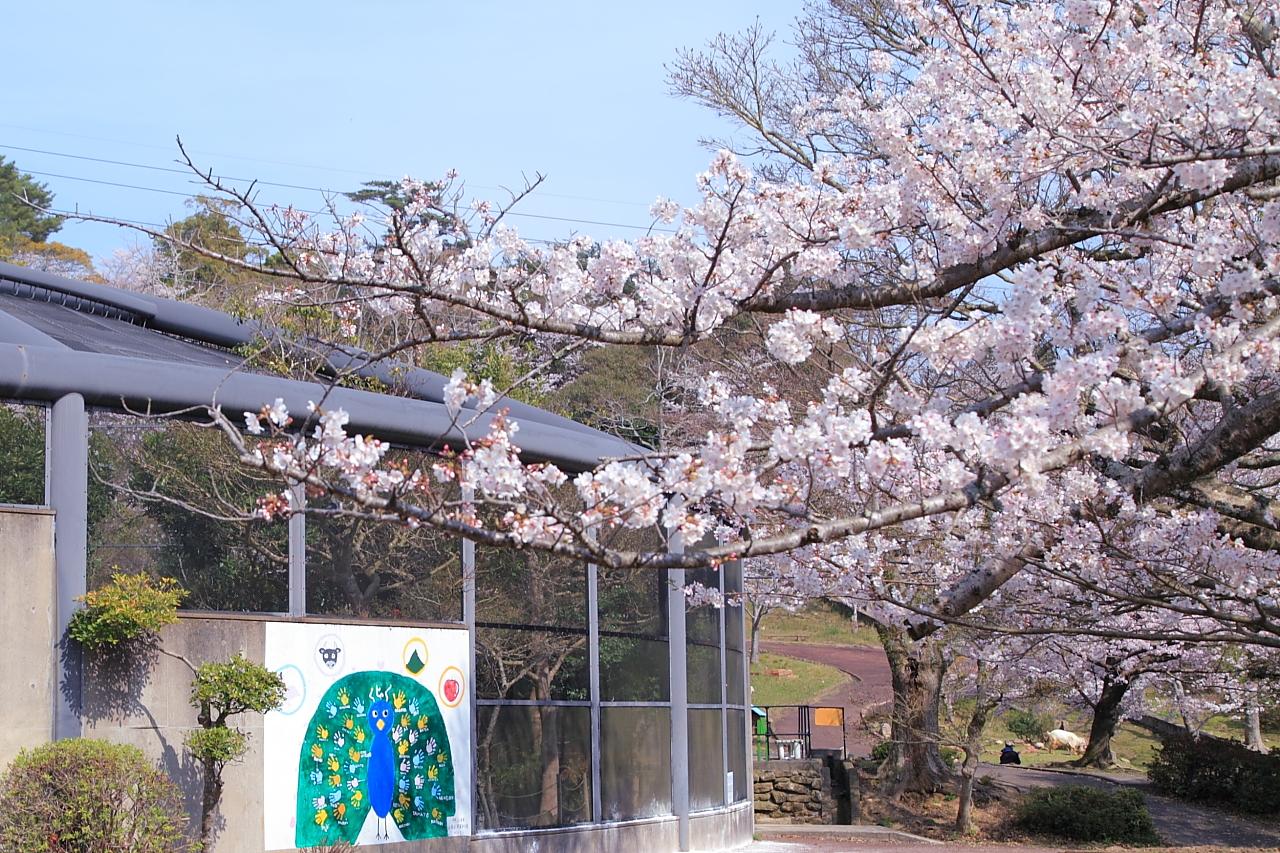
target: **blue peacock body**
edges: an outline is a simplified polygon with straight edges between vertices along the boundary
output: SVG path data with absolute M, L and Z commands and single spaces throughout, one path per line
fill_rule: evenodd
M 371 810 L 377 819 L 391 819 L 407 841 L 447 835 L 446 818 L 456 812 L 452 754 L 444 722 L 432 692 L 415 680 L 389 672 L 367 671 L 350 674 L 334 683 L 322 697 L 300 749 L 295 841 L 298 848 L 356 841 Z

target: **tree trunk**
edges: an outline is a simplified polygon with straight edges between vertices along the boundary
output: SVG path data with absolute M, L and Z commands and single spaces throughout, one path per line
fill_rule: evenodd
M 940 731 L 939 718 L 942 682 L 946 667 L 940 644 L 930 639 L 912 642 L 904 630 L 877 624 L 877 632 L 889 660 L 893 690 L 892 751 L 881 767 L 879 777 L 887 795 L 894 799 L 905 793 L 934 793 L 943 789 L 953 777 L 942 759 L 939 750 Z
M 221 769 L 216 762 L 206 759 L 202 761 L 203 767 L 203 781 L 201 819 L 201 841 L 205 850 L 210 849 L 214 828 L 214 819 L 223 789 L 223 783 L 221 777 Z
M 539 775 L 540 791 L 538 825 L 554 826 L 559 823 L 559 791 L 560 757 L 557 707 L 552 706 L 531 708 L 533 728 L 533 748 L 540 760 L 541 768 Z M 550 699 L 554 672 L 544 666 L 534 675 L 536 696 L 540 699 Z
M 1247 740 L 1246 744 L 1249 749 L 1268 755 L 1269 750 L 1262 736 L 1261 727 L 1261 709 L 1256 703 L 1250 703 L 1246 712 L 1246 732 Z
M 981 661 L 977 675 L 977 688 L 974 710 L 967 727 L 964 749 L 965 757 L 961 769 L 961 780 L 956 821 L 956 830 L 962 834 L 968 835 L 973 831 L 972 820 L 972 799 L 975 775 L 978 767 L 982 738 L 990 712 L 994 709 L 995 703 L 991 702 L 986 693 Z
M 760 627 L 763 619 L 769 609 L 756 605 L 751 608 L 749 659 L 751 663 L 758 663 L 760 651 L 759 646 L 759 637 Z
M 1120 719 L 1122 701 L 1129 688 L 1129 683 L 1122 679 L 1107 677 L 1104 681 L 1102 691 L 1095 705 L 1088 744 L 1083 755 L 1073 763 L 1081 767 L 1090 766 L 1104 768 L 1114 766 L 1116 762 L 1112 746 L 1112 739 Z

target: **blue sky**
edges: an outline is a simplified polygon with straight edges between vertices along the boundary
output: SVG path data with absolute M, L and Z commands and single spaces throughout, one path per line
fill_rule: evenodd
M 757 19 L 784 36 L 801 0 L 696 0 L 637 3 L 361 2 L 161 2 L 42 2 L 12 3 L 3 16 L 12 38 L 4 51 L 11 82 L 0 95 L 0 153 L 48 184 L 59 206 L 158 224 L 183 215 L 192 184 L 183 175 L 17 150 L 21 148 L 173 168 L 178 134 L 203 165 L 219 174 L 336 190 L 354 189 L 362 180 L 411 174 L 428 179 L 455 167 L 477 197 L 501 198 L 497 187 L 520 185 L 523 174 L 547 174 L 544 190 L 517 209 L 527 213 L 645 226 L 648 206 L 657 195 L 692 201 L 694 176 L 710 159 L 698 138 L 725 134 L 729 128 L 708 110 L 668 95 L 664 68 L 682 47 L 699 47 L 719 31 L 743 29 Z M 101 224 L 68 223 L 55 239 L 83 247 L 100 258 L 137 237 Z M 528 237 L 546 239 L 583 231 L 599 238 L 636 235 L 635 229 L 526 218 L 512 220 Z M 317 192 L 266 187 L 262 198 L 314 208 L 322 199 Z M 74 177 L 167 190 L 170 194 L 90 183 Z

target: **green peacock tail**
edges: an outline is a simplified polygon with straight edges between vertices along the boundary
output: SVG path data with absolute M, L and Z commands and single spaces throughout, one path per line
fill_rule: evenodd
M 370 811 L 368 780 L 370 749 L 373 737 L 365 715 L 372 701 L 384 699 L 392 705 L 395 717 L 390 734 L 395 759 L 392 807 L 389 815 L 407 841 L 447 836 L 446 819 L 455 813 L 453 756 L 444 722 L 433 694 L 417 681 L 391 672 L 361 671 L 341 678 L 327 690 L 310 722 L 299 753 L 295 845 L 300 848 L 355 841 Z

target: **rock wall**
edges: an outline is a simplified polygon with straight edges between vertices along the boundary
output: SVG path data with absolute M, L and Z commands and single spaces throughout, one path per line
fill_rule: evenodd
M 804 760 L 783 760 L 757 761 L 754 766 L 754 810 L 757 821 L 778 821 L 813 824 L 834 824 L 837 820 L 837 804 L 832 792 L 831 775 L 824 761 L 820 759 Z

